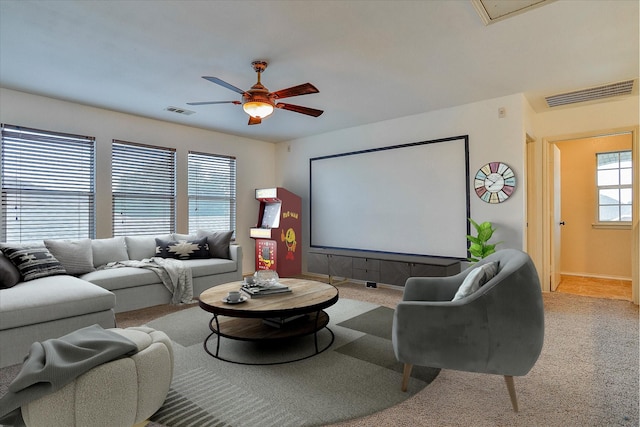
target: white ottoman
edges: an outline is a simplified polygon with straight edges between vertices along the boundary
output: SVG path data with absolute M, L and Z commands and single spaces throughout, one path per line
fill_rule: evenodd
M 146 420 L 162 406 L 169 390 L 173 374 L 173 351 L 170 339 L 165 333 L 145 327 L 134 327 L 125 329 L 115 328 L 110 330 L 119 333 L 134 342 L 139 349 L 136 354 L 100 365 L 80 376 L 66 386 L 54 393 L 32 402 L 22 407 L 22 415 L 27 427 L 63 427 L 82 426 L 129 427 Z

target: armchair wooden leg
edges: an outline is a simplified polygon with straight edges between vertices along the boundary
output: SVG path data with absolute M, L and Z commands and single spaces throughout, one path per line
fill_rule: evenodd
M 505 375 L 504 377 L 507 387 L 511 401 L 514 412 L 518 412 L 518 404 L 517 399 L 514 382 L 513 376 L 507 376 Z
M 403 374 L 403 376 L 401 390 L 406 393 L 408 386 L 408 384 L 413 364 L 404 363 Z

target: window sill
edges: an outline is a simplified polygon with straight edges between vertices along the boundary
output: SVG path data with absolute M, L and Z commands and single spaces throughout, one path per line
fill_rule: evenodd
M 592 226 L 593 229 L 610 229 L 627 230 L 631 230 L 632 228 L 631 222 L 618 222 L 616 223 L 612 222 L 610 223 L 593 223 Z

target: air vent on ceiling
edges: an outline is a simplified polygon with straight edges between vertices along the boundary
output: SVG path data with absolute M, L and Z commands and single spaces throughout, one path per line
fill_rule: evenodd
M 612 97 L 632 94 L 634 84 L 634 80 L 625 81 L 592 88 L 561 94 L 550 96 L 545 98 L 546 102 L 549 107 L 554 107 L 571 104 L 597 100 Z
M 195 113 L 195 111 L 185 109 L 176 107 L 168 106 L 170 107 L 165 108 L 165 111 L 173 112 L 178 114 L 187 115 L 191 115 Z

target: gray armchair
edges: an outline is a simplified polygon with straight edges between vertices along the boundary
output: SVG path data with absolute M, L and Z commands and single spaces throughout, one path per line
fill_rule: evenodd
M 504 375 L 514 411 L 519 411 L 513 377 L 526 375 L 536 362 L 542 349 L 544 334 L 544 313 L 540 284 L 533 262 L 526 253 L 512 249 L 504 249 L 493 254 L 454 276 L 446 277 L 415 277 L 407 279 L 402 302 L 397 305 L 393 322 L 392 339 L 396 358 L 404 364 L 402 390 L 406 391 L 413 365 L 473 372 Z M 452 300 L 462 282 L 473 269 L 492 261 L 499 261 L 499 269 L 496 275 L 473 293 L 456 301 Z

